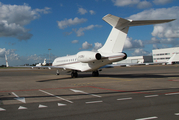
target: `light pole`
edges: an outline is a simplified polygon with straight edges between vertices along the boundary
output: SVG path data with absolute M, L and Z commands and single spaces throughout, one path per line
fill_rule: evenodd
M 50 65 L 50 50 L 52 49 L 48 49 L 49 51 L 49 67 Z

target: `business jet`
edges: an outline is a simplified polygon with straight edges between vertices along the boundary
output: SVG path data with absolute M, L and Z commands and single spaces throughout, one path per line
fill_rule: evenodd
M 74 78 L 78 77 L 78 72 L 92 72 L 93 77 L 94 76 L 99 76 L 99 72 L 98 71 L 102 68 L 108 67 L 107 65 L 117 61 L 119 61 L 123 60 L 127 58 L 127 54 L 123 52 L 122 52 L 124 44 L 129 28 L 129 27 L 133 26 L 146 25 L 156 24 L 169 22 L 174 20 L 175 19 L 165 20 L 129 20 L 125 19 L 109 14 L 105 16 L 102 19 L 112 26 L 112 29 L 103 47 L 97 50 L 97 52 L 89 51 L 81 51 L 79 52 L 75 55 L 71 55 L 63 57 L 59 57 L 54 60 L 52 64 L 52 66 L 48 66 L 49 70 L 53 68 L 57 69 L 57 75 L 59 75 L 59 69 L 70 71 L 71 71 L 71 77 Z M 48 67 L 46 66 L 38 66 L 41 67 Z
M 176 19 L 164 20 L 129 20 L 125 19 L 109 14 L 105 16 L 102 19 L 112 26 L 112 28 L 111 32 L 108 37 L 103 47 L 97 50 L 97 52 L 89 51 L 83 51 L 79 52 L 75 55 L 67 56 L 63 57 L 59 57 L 54 60 L 52 66 L 52 68 L 58 68 L 71 71 L 71 77 L 75 77 L 74 78 L 78 77 L 78 72 L 92 72 L 93 77 L 94 76 L 98 76 L 99 74 L 99 69 L 103 67 L 104 68 L 106 67 L 104 66 L 110 64 L 113 62 L 119 61 L 123 60 L 127 58 L 127 54 L 123 52 L 122 52 L 125 40 L 127 36 L 128 31 L 130 26 L 148 25 L 155 24 L 170 22 Z M 57 69 L 57 75 L 59 75 L 59 71 Z
M 45 66 L 46 64 L 46 58 L 45 58 L 43 63 L 39 63 L 35 65 L 39 67 L 41 66 Z

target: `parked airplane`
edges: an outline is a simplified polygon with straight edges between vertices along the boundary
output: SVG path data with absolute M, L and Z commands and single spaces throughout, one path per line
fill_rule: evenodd
M 92 72 L 93 77 L 94 76 L 98 76 L 99 74 L 98 70 L 102 67 L 113 62 L 119 61 L 123 60 L 127 58 L 127 54 L 122 52 L 124 44 L 128 31 L 129 27 L 131 26 L 148 25 L 162 23 L 173 21 L 175 19 L 165 20 L 140 20 L 136 21 L 134 20 L 129 20 L 125 19 L 109 14 L 103 17 L 104 22 L 105 21 L 113 27 L 110 34 L 109 35 L 107 40 L 103 47 L 99 49 L 98 50 L 97 52 L 87 51 L 83 51 L 79 52 L 75 55 L 68 56 L 64 57 L 59 57 L 54 60 L 52 67 L 55 68 L 59 68 L 72 71 L 71 73 L 71 77 L 77 77 L 78 75 L 77 71 L 82 72 Z M 57 71 L 57 74 L 59 74 L 59 71 Z
M 113 62 L 119 61 L 123 60 L 127 58 L 127 54 L 123 52 L 122 52 L 125 40 L 130 26 L 149 25 L 169 22 L 174 20 L 175 19 L 165 20 L 129 20 L 125 19 L 109 14 L 105 16 L 102 19 L 112 26 L 112 29 L 103 47 L 99 49 L 98 50 L 97 52 L 89 51 L 83 51 L 79 52 L 75 55 L 72 55 L 63 57 L 59 57 L 54 60 L 52 66 L 48 66 L 49 69 L 53 68 L 66 70 L 71 71 L 71 77 L 75 77 L 74 78 L 78 77 L 78 72 L 92 72 L 93 77 L 94 76 L 98 76 L 99 74 L 98 70 L 101 68 L 109 67 L 105 65 L 107 65 L 112 63 Z M 60 74 L 58 70 L 57 71 L 57 75 L 59 75 Z M 40 66 L 43 67 L 48 67 L 46 66 Z
M 5 54 L 6 66 L 7 67 L 9 67 L 6 54 Z
M 45 58 L 43 63 L 39 63 L 35 65 L 39 67 L 40 66 L 45 66 L 46 64 L 46 58 Z

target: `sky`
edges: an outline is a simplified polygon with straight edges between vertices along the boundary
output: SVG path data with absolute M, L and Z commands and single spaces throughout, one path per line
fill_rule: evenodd
M 124 52 L 131 56 L 152 55 L 152 50 L 156 49 L 174 47 L 179 47 L 179 0 L 87 0 L 16 0 L 0 0 L 0 65 L 5 64 L 5 54 L 7 55 L 9 64 L 10 66 L 15 65 L 32 64 L 42 62 L 45 58 L 51 62 L 57 57 L 76 54 L 80 51 L 95 51 L 103 46 L 112 28 L 112 27 L 101 19 L 106 15 L 110 14 L 127 19 L 138 20 L 172 19 L 177 19 L 174 21 L 169 23 L 153 25 L 130 27 L 128 32 L 123 51 Z

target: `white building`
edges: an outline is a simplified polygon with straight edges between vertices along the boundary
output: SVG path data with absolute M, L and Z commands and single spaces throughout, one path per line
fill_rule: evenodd
M 151 56 L 135 56 L 131 57 L 126 57 L 128 58 L 119 62 L 115 62 L 114 64 L 126 64 L 137 63 L 141 64 L 139 63 L 149 63 L 153 62 L 153 57 Z
M 177 53 L 174 58 L 172 62 L 175 62 L 173 63 L 178 62 L 179 62 L 179 47 L 175 47 L 171 48 L 159 49 L 152 50 L 153 57 L 153 61 L 154 63 L 159 62 L 166 62 L 172 57 L 174 53 Z

